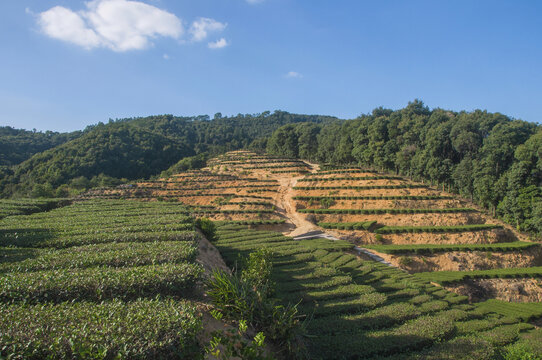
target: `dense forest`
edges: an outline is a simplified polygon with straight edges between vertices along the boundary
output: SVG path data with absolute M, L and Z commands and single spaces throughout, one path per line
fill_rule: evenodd
M 174 165 L 174 169 L 185 169 L 205 164 L 200 159 L 210 155 L 247 147 L 251 144 L 265 144 L 265 139 L 281 126 L 286 124 L 306 122 L 318 124 L 329 123 L 338 120 L 332 117 L 290 114 L 285 112 L 277 111 L 253 115 L 239 115 L 225 118 L 219 113 L 212 119 L 206 116 L 188 117 L 176 117 L 169 115 L 115 120 L 87 127 L 83 132 L 61 134 L 49 132 L 45 133 L 4 128 L 0 134 L 0 147 L 2 151 L 2 165 L 0 169 L 0 193 L 3 197 L 20 196 L 48 197 L 53 196 L 61 197 L 75 194 L 90 187 L 111 185 L 130 180 L 146 178 L 159 174 Z
M 409 176 L 414 179 L 427 181 L 459 194 L 471 200 L 524 231 L 542 233 L 542 126 L 519 120 L 515 120 L 501 114 L 477 110 L 472 112 L 455 112 L 439 109 L 431 110 L 418 100 L 414 100 L 407 107 L 396 111 L 380 108 L 375 109 L 371 114 L 361 116 L 357 119 L 323 124 L 306 123 L 285 125 L 274 132 L 267 142 L 266 148 L 269 153 L 280 156 L 297 157 L 316 162 L 338 165 L 355 164 Z
M 41 132 L 16 129 L 9 127 L 0 127 L 0 167 L 10 166 L 18 164 L 29 158 L 33 155 L 51 148 L 55 147 L 80 136 L 82 132 L 62 133 L 49 131 L 45 132 Z

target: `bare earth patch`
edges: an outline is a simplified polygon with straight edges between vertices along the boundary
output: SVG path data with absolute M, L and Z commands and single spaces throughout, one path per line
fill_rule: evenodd
M 489 299 L 495 299 L 512 302 L 542 302 L 542 279 L 486 279 L 468 280 L 456 285 L 444 286 L 448 290 L 459 294 L 468 296 L 470 301 L 483 301 Z
M 406 255 L 393 255 L 375 252 L 380 256 L 395 266 L 399 267 L 411 273 L 438 271 L 464 271 L 483 270 L 503 268 L 525 267 L 542 266 L 542 252 L 540 248 L 536 248 L 517 252 L 483 252 L 479 251 L 465 252 L 450 252 L 428 255 L 404 254 Z
M 357 215 L 353 214 L 336 214 L 316 215 L 317 220 L 323 222 L 357 222 L 376 221 L 380 224 L 390 226 L 448 226 L 474 224 L 482 224 L 486 222 L 479 213 L 444 213 L 440 214 L 432 213 L 424 213 L 420 214 L 361 214 Z

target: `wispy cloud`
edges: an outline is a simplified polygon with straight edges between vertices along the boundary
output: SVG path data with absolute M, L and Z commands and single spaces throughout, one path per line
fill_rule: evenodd
M 174 14 L 140 1 L 122 0 L 93 0 L 85 3 L 86 8 L 78 12 L 62 6 L 57 6 L 36 15 L 38 24 L 42 32 L 50 37 L 77 45 L 86 49 L 107 48 L 117 52 L 146 49 L 153 45 L 153 40 L 161 37 L 175 39 L 182 43 L 185 32 L 182 20 Z M 227 25 L 210 18 L 199 18 L 188 28 L 192 42 L 199 42 L 207 39 L 210 33 L 222 32 Z M 228 44 L 224 38 L 212 43 L 217 46 L 213 47 L 209 44 L 210 48 L 224 47 Z M 32 14 L 30 10 L 26 8 L 26 12 Z
M 300 73 L 295 71 L 291 71 L 289 72 L 284 76 L 287 78 L 303 78 L 303 75 Z
M 226 28 L 227 24 L 219 22 L 213 19 L 207 18 L 199 18 L 193 22 L 191 26 L 189 31 L 192 36 L 192 41 L 202 41 L 206 39 L 210 33 L 217 32 L 222 32 Z
M 229 45 L 229 44 L 225 38 L 222 38 L 214 42 L 210 42 L 208 43 L 208 47 L 211 49 L 220 49 L 225 47 Z

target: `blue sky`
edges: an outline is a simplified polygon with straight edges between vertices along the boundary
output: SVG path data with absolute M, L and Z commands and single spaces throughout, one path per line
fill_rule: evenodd
M 377 107 L 400 108 L 415 98 L 420 98 L 429 106 L 457 110 L 485 109 L 533 122 L 542 122 L 542 1 L 431 0 L 373 1 L 351 0 L 143 0 L 139 2 L 124 0 L 1 0 L 0 5 L 0 124 L 19 128 L 63 131 L 81 129 L 88 125 L 114 118 L 163 114 L 182 115 L 256 113 L 277 109 L 300 113 L 333 115 L 343 118 L 353 118 Z

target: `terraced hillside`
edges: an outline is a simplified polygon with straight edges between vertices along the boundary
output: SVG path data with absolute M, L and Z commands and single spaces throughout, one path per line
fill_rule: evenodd
M 220 235 L 215 244 L 231 266 L 238 256 L 268 246 L 275 254 L 274 271 L 278 298 L 285 302 L 300 302 L 300 311 L 313 320 L 308 322 L 306 343 L 311 358 L 390 357 L 397 358 L 492 358 L 509 344 L 534 344 L 541 334 L 529 322 L 542 317 L 541 246 L 461 199 L 426 184 L 361 168 L 323 168 L 303 161 L 275 158 L 244 151 L 226 153 L 210 161 L 207 168 L 175 175 L 168 179 L 134 184 L 114 189 L 98 189 L 85 196 L 179 202 L 191 210 L 195 216 L 207 216 L 221 224 Z
M 344 240 L 332 241 L 325 239 L 296 240 L 273 232 L 251 230 L 238 224 L 221 226 L 215 244 L 230 265 L 237 264 L 238 257 L 259 249 L 268 248 L 273 252 L 273 278 L 277 285 L 276 297 L 285 303 L 299 302 L 299 310 L 308 317 L 305 342 L 309 359 L 349 359 L 354 358 L 421 359 L 494 359 L 512 349 L 527 346 L 531 349 L 539 342 L 542 333 L 526 321 L 542 317 L 542 307 L 538 304 L 523 304 L 494 301 L 469 304 L 467 297 L 455 294 L 395 268 L 377 262 L 361 259 L 354 250 L 354 245 Z M 515 342 L 511 349 L 504 347 Z
M 392 264 L 428 281 L 438 283 L 460 294 L 469 296 L 471 300 L 495 299 L 530 302 L 542 300 L 542 285 L 539 267 L 542 263 L 542 253 L 538 243 L 533 243 L 510 227 L 486 215 L 467 202 L 424 184 L 414 183 L 400 177 L 388 176 L 360 169 L 336 169 L 311 174 L 298 181 L 295 198 L 298 211 L 313 216 L 316 222 L 324 228 L 332 229 L 336 236 L 349 239 L 359 246 L 370 250 Z M 352 229 L 360 224 L 366 224 L 358 230 Z

